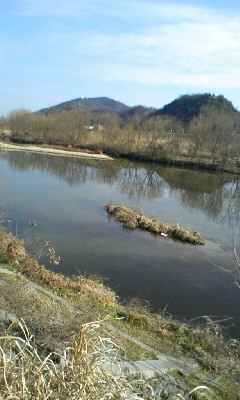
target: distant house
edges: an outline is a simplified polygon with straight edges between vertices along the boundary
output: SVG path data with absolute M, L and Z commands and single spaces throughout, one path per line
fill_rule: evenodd
M 104 129 L 103 125 L 99 124 L 95 125 L 97 126 L 93 125 L 88 125 L 84 127 L 85 129 L 89 131 L 93 131 L 97 130 L 98 131 L 102 131 Z
M 89 125 L 91 126 L 85 126 L 85 129 L 89 131 L 93 131 L 95 127 L 94 125 Z

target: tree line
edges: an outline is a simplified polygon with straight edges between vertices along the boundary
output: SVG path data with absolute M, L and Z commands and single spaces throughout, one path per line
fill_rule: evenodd
M 40 113 L 33 113 L 27 110 L 17 110 L 12 112 L 3 120 L 2 125 L 7 124 L 12 140 L 20 142 L 85 147 L 114 152 L 122 155 L 130 153 L 140 155 L 144 155 L 153 160 L 168 158 L 190 157 L 192 159 L 204 159 L 225 164 L 230 159 L 237 158 L 240 150 L 240 113 L 222 109 L 213 104 L 207 104 L 201 108 L 200 112 L 187 123 L 173 116 L 165 115 L 149 115 L 145 109 L 141 110 L 122 118 L 118 113 L 95 113 L 78 109 L 67 111 L 61 111 L 47 115 Z

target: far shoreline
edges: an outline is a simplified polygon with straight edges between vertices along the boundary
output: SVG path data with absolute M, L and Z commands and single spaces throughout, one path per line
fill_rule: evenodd
M 15 140 L 12 142 L 10 137 L 5 143 L 5 137 L 0 143 L 0 150 L 17 151 L 23 151 L 60 156 L 66 156 L 74 158 L 82 158 L 103 161 L 112 161 L 116 159 L 123 159 L 135 162 L 143 162 L 172 167 L 196 170 L 205 170 L 215 172 L 221 172 L 236 175 L 240 175 L 240 168 L 235 161 L 225 163 L 219 162 L 211 163 L 205 159 L 200 159 L 178 158 L 174 159 L 168 158 L 153 158 L 146 154 L 133 152 L 118 152 L 107 146 L 103 148 L 99 148 L 93 145 L 80 145 L 82 146 L 53 144 L 44 143 L 34 144 L 29 141 L 21 141 Z
M 96 153 L 92 152 L 79 151 L 75 151 L 52 148 L 48 146 L 49 147 L 43 147 L 31 145 L 18 145 L 0 142 L 0 149 L 4 150 L 13 151 L 25 151 L 37 153 L 38 153 L 61 156 L 65 156 L 77 158 L 81 158 L 94 159 L 102 161 L 111 161 L 114 159 L 113 158 L 107 155 L 101 153 L 101 154 Z

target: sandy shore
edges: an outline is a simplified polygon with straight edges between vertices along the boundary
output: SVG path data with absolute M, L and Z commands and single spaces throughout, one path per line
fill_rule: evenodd
M 53 155 L 64 156 L 79 158 L 84 158 L 100 160 L 113 160 L 113 158 L 103 154 L 91 154 L 83 152 L 77 151 L 70 151 L 60 150 L 52 148 L 45 148 L 36 146 L 26 145 L 17 145 L 6 143 L 4 143 L 0 142 L 0 149 L 14 151 L 27 151 L 36 153 L 40 153 Z

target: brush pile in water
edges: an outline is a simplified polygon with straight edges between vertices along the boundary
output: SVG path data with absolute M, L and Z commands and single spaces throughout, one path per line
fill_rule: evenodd
M 124 227 L 131 229 L 139 228 L 150 232 L 155 234 L 164 235 L 166 234 L 174 239 L 176 239 L 194 244 L 204 245 L 205 241 L 201 234 L 194 230 L 190 228 L 184 228 L 178 225 L 171 225 L 167 223 L 162 222 L 156 218 L 152 217 L 145 216 L 141 214 L 130 208 L 120 205 L 115 205 L 110 202 L 104 206 L 108 213 L 115 216 L 118 221 L 122 222 Z

